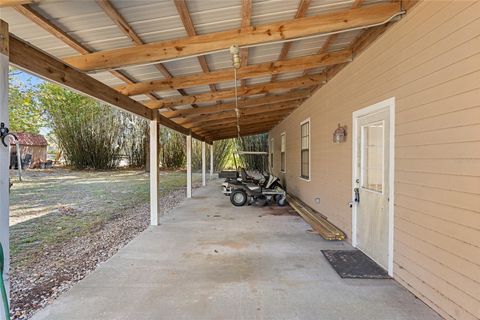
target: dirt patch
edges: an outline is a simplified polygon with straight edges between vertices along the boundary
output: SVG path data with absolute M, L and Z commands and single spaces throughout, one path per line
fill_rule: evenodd
M 241 241 L 224 240 L 226 241 L 201 241 L 198 243 L 202 246 L 220 246 L 238 250 L 243 249 L 249 246 L 250 244 L 249 242 L 245 241 L 239 242 Z
M 261 208 L 263 209 L 260 216 L 258 217 L 261 217 L 261 215 L 272 215 L 276 216 L 291 215 L 297 215 L 296 211 L 294 210 L 289 206 L 288 205 L 283 207 L 276 206 L 272 205 L 274 206 L 269 206 Z
M 236 282 L 246 282 L 256 275 L 255 262 L 250 256 L 235 256 L 219 253 L 221 254 L 215 254 L 208 256 L 206 260 L 207 268 L 205 268 L 205 278 L 220 284 Z

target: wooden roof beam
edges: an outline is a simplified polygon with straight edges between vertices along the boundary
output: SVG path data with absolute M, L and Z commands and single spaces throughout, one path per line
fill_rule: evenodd
M 211 138 L 213 142 L 218 141 L 224 140 L 227 139 L 237 138 L 239 136 L 237 135 L 231 135 L 223 137 L 217 136 Z M 242 134 L 241 137 L 244 137 L 251 136 L 268 132 L 270 130 L 265 131 L 263 130 L 259 130 L 255 132 Z
M 210 133 L 209 132 L 208 139 L 212 141 L 230 138 L 238 138 L 238 132 L 231 131 L 223 132 L 222 132 L 215 131 Z M 256 127 L 249 128 L 248 130 L 243 130 L 243 132 L 241 132 L 240 136 L 245 136 L 258 134 L 265 133 L 271 130 L 271 128 L 276 124 L 267 124 L 267 125 Z
M 259 114 L 276 110 L 281 111 L 281 110 L 292 109 L 298 107 L 303 100 L 294 100 L 294 101 L 271 104 L 253 108 L 246 108 L 240 109 L 240 115 L 242 116 L 246 115 Z M 193 124 L 197 122 L 201 122 L 210 121 L 228 118 L 234 117 L 236 114 L 233 109 L 227 112 L 211 114 L 190 118 L 178 118 L 174 120 L 177 123 L 187 127 L 189 124 Z
M 217 130 L 219 129 L 208 131 L 201 131 L 206 136 L 208 140 L 218 140 L 218 137 L 225 137 L 238 138 L 238 132 L 236 127 L 232 127 L 227 130 Z M 280 122 L 280 121 L 275 122 L 271 122 L 260 124 L 262 125 L 245 127 L 241 130 L 240 136 L 256 133 L 262 133 L 267 132 L 274 126 Z
M 40 50 L 10 34 L 9 40 L 10 48 L 10 63 L 21 69 L 28 71 L 40 77 L 76 91 L 80 93 L 91 97 L 104 103 L 111 105 L 149 120 L 153 120 L 153 112 L 158 112 L 145 107 L 140 103 L 120 93 L 114 89 L 82 72 L 78 71 L 52 56 L 47 54 Z M 160 114 L 159 119 L 161 124 L 180 132 L 188 135 L 191 131 L 165 117 Z M 196 139 L 211 142 L 202 136 L 195 134 Z
M 220 113 L 232 111 L 236 108 L 234 103 L 225 104 L 205 107 L 201 107 L 196 109 L 178 109 L 174 111 L 167 111 L 160 113 L 163 115 L 171 119 L 188 118 L 192 117 L 207 116 L 205 115 Z M 273 95 L 268 97 L 264 97 L 251 99 L 242 100 L 239 106 L 240 109 L 278 103 L 283 102 L 302 99 L 303 100 L 309 97 L 309 91 L 303 90 L 280 95 Z
M 251 23 L 252 9 L 252 0 L 242 0 L 242 5 L 241 16 L 242 14 L 241 29 L 243 30 L 249 27 L 250 27 Z M 243 48 L 240 50 L 241 66 L 244 67 L 248 65 L 248 59 L 249 49 L 247 48 Z M 243 79 L 239 82 L 241 87 L 245 87 L 246 85 L 246 81 L 247 80 Z
M 31 7 L 27 4 L 14 6 L 14 9 L 21 14 L 63 42 L 67 45 L 81 54 L 88 54 L 93 52 L 75 39 L 69 35 L 57 26 L 44 17 Z M 126 75 L 120 71 L 111 71 L 112 75 L 129 84 L 135 83 L 135 82 Z M 145 94 L 152 100 L 156 100 L 158 98 L 150 93 Z
M 203 135 L 210 137 L 214 135 L 228 134 L 232 133 L 233 134 L 237 134 L 237 128 L 235 124 L 231 124 L 233 125 L 220 127 L 215 127 L 200 129 L 199 132 Z M 240 126 L 240 131 L 244 133 L 252 130 L 261 129 L 265 130 L 265 127 L 277 124 L 282 120 L 280 119 L 272 119 L 270 120 L 257 122 L 257 123 L 248 124 L 244 124 Z
M 298 19 L 304 17 L 307 11 L 310 4 L 311 0 L 300 0 L 300 2 L 296 13 L 294 19 Z M 287 42 L 283 44 L 278 60 L 285 60 L 288 56 L 289 51 L 293 43 L 294 42 Z M 275 81 L 277 77 L 277 74 L 273 74 L 271 78 L 271 81 Z
M 33 73 L 41 77 L 77 91 L 108 104 L 118 107 L 147 119 L 152 119 L 153 111 L 147 108 L 140 103 L 126 96 L 121 94 L 112 88 L 101 82 L 67 65 L 61 61 L 41 51 L 29 44 L 10 35 L 10 62 L 14 65 L 20 68 Z
M 238 89 L 238 96 L 244 96 L 268 93 L 274 90 L 285 89 L 290 89 L 315 86 L 324 82 L 325 78 L 325 74 L 318 74 L 314 75 L 306 76 L 292 79 L 266 83 Z M 216 93 L 207 93 L 182 97 L 171 97 L 156 101 L 147 102 L 146 104 L 149 108 L 156 109 L 167 108 L 194 103 L 197 103 L 213 101 L 221 99 L 235 98 L 235 89 L 232 88 L 215 92 Z
M 229 134 L 231 135 L 217 136 L 212 136 L 210 139 L 213 141 L 217 141 L 227 139 L 235 138 L 238 136 L 235 134 Z M 255 131 L 250 132 L 243 134 L 241 134 L 242 137 L 255 135 L 265 133 L 271 130 L 271 128 L 266 129 L 268 130 L 258 129 Z
M 185 29 L 189 37 L 193 37 L 197 35 L 191 16 L 189 12 L 187 4 L 185 0 L 174 0 L 174 3 L 179 14 Z M 197 58 L 202 69 L 204 73 L 210 72 L 207 61 L 205 56 L 198 56 Z M 211 92 L 215 92 L 216 88 L 214 84 L 210 83 L 209 85 Z
M 275 121 L 283 118 L 290 113 L 286 112 L 280 113 L 276 112 L 272 112 L 266 113 L 260 116 L 256 115 L 248 116 L 241 117 L 239 124 L 240 124 L 240 128 L 243 126 L 255 124 L 268 121 Z M 227 129 L 229 125 L 232 127 L 236 127 L 236 117 L 231 117 L 233 118 L 219 120 L 207 122 L 197 123 L 189 128 L 193 130 L 196 129 L 206 129 L 211 130 L 215 128 L 222 129 Z
M 281 121 L 281 120 L 273 122 L 264 123 L 257 126 L 248 127 L 246 128 L 240 129 L 240 136 L 245 136 L 258 134 L 263 133 L 270 131 L 273 127 Z M 236 127 L 228 130 L 215 130 L 205 133 L 205 135 L 208 139 L 213 141 L 218 140 L 232 138 L 237 138 L 238 134 Z
M 113 5 L 109 0 L 95 0 L 99 6 L 119 28 L 132 42 L 132 43 L 137 46 L 145 44 L 124 18 Z M 173 78 L 172 74 L 168 70 L 163 64 L 159 63 L 160 64 L 155 64 L 156 69 L 166 78 L 169 79 Z M 185 91 L 181 90 L 176 90 L 182 95 L 187 95 Z M 158 100 L 155 95 L 153 100 Z M 131 83 L 130 81 L 126 83 Z M 145 93 L 149 94 L 148 92 Z
M 339 34 L 332 34 L 334 35 L 329 35 L 320 49 L 318 53 L 321 54 L 327 52 L 334 41 L 337 39 L 338 35 Z M 352 5 L 352 9 L 358 8 L 361 7 L 364 1 L 365 0 L 355 0 L 353 4 Z M 308 69 L 306 71 L 305 69 L 304 75 L 305 75 L 311 72 L 313 70 Z
M 287 60 L 263 63 L 242 67 L 237 70 L 237 79 L 244 79 L 264 76 L 274 74 L 304 70 L 310 68 L 334 65 L 351 61 L 352 57 L 350 49 L 331 53 L 321 54 L 296 58 Z M 202 73 L 177 77 L 169 79 L 146 81 L 132 84 L 116 86 L 115 89 L 126 95 L 137 95 L 151 92 L 204 85 L 228 81 L 232 81 L 232 71 L 230 67 L 223 69 L 207 73 Z
M 0 0 L 0 8 L 8 7 L 12 7 L 20 5 L 30 4 L 34 2 L 33 0 Z
M 167 60 L 212 52 L 218 50 L 226 50 L 231 46 L 233 41 L 240 46 L 246 46 L 291 39 L 307 36 L 332 32 L 337 32 L 356 27 L 361 27 L 384 22 L 400 11 L 400 5 L 396 3 L 380 3 L 354 9 L 340 11 L 292 20 L 257 26 L 214 33 L 179 39 L 170 40 L 133 47 L 101 51 L 82 56 L 69 57 L 65 60 L 73 66 L 84 71 L 102 70 L 131 65 L 153 63 Z

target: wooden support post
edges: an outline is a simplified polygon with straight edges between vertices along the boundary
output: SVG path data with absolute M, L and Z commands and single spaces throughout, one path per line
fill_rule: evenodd
M 210 146 L 210 180 L 214 179 L 213 178 L 214 164 L 214 155 L 213 142 Z
M 159 164 L 160 166 L 159 157 L 159 113 L 154 111 L 153 116 L 153 120 L 150 121 L 150 155 L 149 153 L 150 159 L 150 216 L 151 214 L 150 223 L 153 227 L 159 225 L 159 219 L 161 211 L 160 206 L 160 196 L 159 187 L 160 179 Z
M 206 145 L 205 141 L 202 141 L 202 156 L 201 154 L 202 160 L 202 186 L 206 186 Z
M 187 198 L 191 198 L 192 196 L 192 136 L 190 133 L 186 138 L 186 146 L 187 166 Z
M 9 152 L 9 148 L 0 143 L 0 242 L 3 249 L 4 259 L 4 263 L 3 278 L 8 298 L 10 289 L 9 272 L 9 263 L 10 259 L 9 252 L 9 165 L 10 159 Z M 0 122 L 4 123 L 7 128 L 9 125 L 8 100 L 9 72 L 9 39 L 8 24 L 0 19 Z M 4 306 L 0 298 L 0 319 L 5 319 L 5 308 L 8 306 Z M 6 140 L 8 144 L 8 137 Z

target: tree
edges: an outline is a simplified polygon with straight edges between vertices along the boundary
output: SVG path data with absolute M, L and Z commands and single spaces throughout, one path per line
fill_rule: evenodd
M 239 150 L 246 151 L 253 151 L 268 152 L 268 134 L 258 134 L 260 135 L 246 136 L 236 140 L 236 142 Z M 240 159 L 243 164 L 245 168 L 251 170 L 268 171 L 268 157 L 265 155 L 240 155 Z
M 125 128 L 120 112 L 108 106 L 102 105 L 92 99 L 62 88 L 55 84 L 45 83 L 39 86 L 39 100 L 44 108 L 48 124 L 54 133 L 68 163 L 79 169 L 89 168 L 100 169 L 109 169 L 117 167 L 119 162 L 119 156 L 125 141 Z
M 185 153 L 186 155 L 186 143 L 184 135 L 168 128 L 164 126 L 161 126 L 160 134 L 161 154 L 160 154 L 162 166 L 165 168 L 181 168 L 185 166 L 186 160 Z
M 21 81 L 18 77 L 18 72 L 12 69 L 11 68 L 9 76 L 10 85 L 9 90 L 9 114 L 10 122 L 9 129 L 13 132 L 25 132 L 38 134 L 45 123 L 43 115 L 43 111 L 36 98 L 37 94 L 37 89 L 29 80 L 25 81 Z
M 223 140 L 214 141 L 213 148 L 214 146 L 214 167 L 215 171 L 220 171 L 224 169 L 233 168 L 234 165 L 232 155 L 234 148 L 235 143 L 234 139 L 227 139 Z
M 146 160 L 149 131 L 149 125 L 146 120 L 134 115 L 124 112 L 119 112 L 120 121 L 124 124 L 124 129 L 123 133 L 124 137 L 123 153 L 127 156 L 129 164 L 132 167 L 140 168 L 146 166 Z

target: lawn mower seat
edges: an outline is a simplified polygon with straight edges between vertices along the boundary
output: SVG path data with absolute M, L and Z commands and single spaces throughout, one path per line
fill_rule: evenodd
M 240 168 L 240 172 L 241 178 L 243 181 L 252 181 L 252 182 L 256 180 L 251 176 L 249 176 L 245 169 L 246 168 Z

